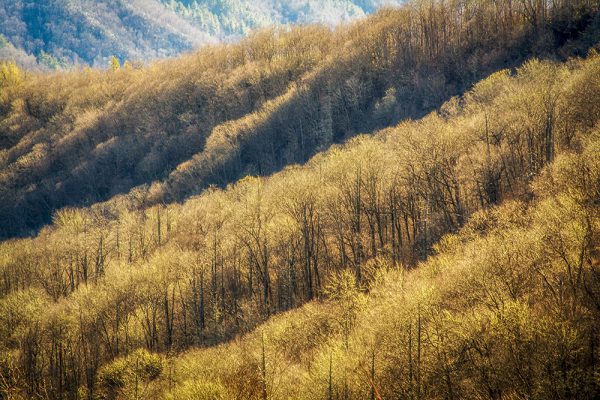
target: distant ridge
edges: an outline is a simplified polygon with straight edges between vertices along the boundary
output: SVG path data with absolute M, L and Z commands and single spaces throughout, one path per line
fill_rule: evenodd
M 59 68 L 75 64 L 84 64 L 106 68 L 111 57 L 115 56 L 121 60 L 145 61 L 174 56 L 193 49 L 201 45 L 239 38 L 254 29 L 269 26 L 291 24 L 322 23 L 330 26 L 364 16 L 384 5 L 399 5 L 404 0 L 302 0 L 286 1 L 264 0 L 253 1 L 247 0 L 0 0 L 0 31 L 21 53 L 0 51 L 0 59 L 14 59 L 22 66 L 32 67 L 30 57 L 35 55 L 41 68 Z

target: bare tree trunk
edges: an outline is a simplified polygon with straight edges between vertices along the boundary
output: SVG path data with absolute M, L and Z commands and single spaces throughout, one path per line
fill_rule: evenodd
M 268 398 L 267 388 L 266 371 L 266 363 L 265 350 L 264 337 L 264 333 L 261 332 L 261 367 L 261 378 L 262 378 L 261 382 L 262 388 L 261 399 L 263 400 L 267 400 Z
M 417 399 L 420 400 L 421 398 L 421 319 L 420 310 L 418 311 L 417 328 L 417 384 Z
M 328 387 L 328 400 L 333 400 L 333 393 L 332 374 L 332 354 L 330 351 L 329 360 L 329 368 Z

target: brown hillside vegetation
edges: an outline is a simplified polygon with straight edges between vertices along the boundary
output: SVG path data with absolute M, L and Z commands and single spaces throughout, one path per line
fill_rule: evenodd
M 144 201 L 146 205 L 179 201 L 213 184 L 223 186 L 249 174 L 269 174 L 291 163 L 305 163 L 315 152 L 360 133 L 371 132 L 409 117 L 420 117 L 497 69 L 516 66 L 532 55 L 562 59 L 569 55 L 584 55 L 597 41 L 600 24 L 597 1 L 571 1 L 487 0 L 470 2 L 452 1 L 415 1 L 399 9 L 386 9 L 363 21 L 331 31 L 325 28 L 309 27 L 260 32 L 238 44 L 210 47 L 185 57 L 140 68 L 124 67 L 102 72 L 89 70 L 49 75 L 18 72 L 19 80 L 0 78 L 0 237 L 29 234 L 50 221 L 53 212 L 65 206 L 89 205 L 132 190 L 138 193 L 154 182 Z
M 370 399 L 416 398 L 439 399 L 531 399 L 595 398 L 599 395 L 598 369 L 598 330 L 600 318 L 600 277 L 598 245 L 600 222 L 598 202 L 600 171 L 600 132 L 596 129 L 587 140 L 583 154 L 563 154 L 532 183 L 537 199 L 532 205 L 515 200 L 475 213 L 459 234 L 446 236 L 436 248 L 436 255 L 413 271 L 394 268 L 389 259 L 380 257 L 366 264 L 370 279 L 360 285 L 354 272 L 346 270 L 333 276 L 324 289 L 329 301 L 309 305 L 274 318 L 251 334 L 232 343 L 205 350 L 195 350 L 173 359 L 163 359 L 163 376 L 146 390 L 154 396 L 176 399 Z M 101 369 L 100 378 L 117 371 L 118 362 Z M 122 387 L 122 393 L 130 393 L 132 386 L 130 381 Z
M 0 243 L 0 393 L 6 398 L 106 398 L 241 399 L 486 398 L 593 399 L 599 395 L 598 369 L 600 278 L 598 251 L 600 188 L 600 57 L 593 51 L 587 58 L 560 63 L 533 60 L 514 71 L 500 70 L 420 121 L 407 121 L 371 136 L 361 135 L 312 158 L 305 166 L 291 166 L 268 178 L 249 176 L 223 190 L 212 188 L 180 205 L 142 207 L 149 192 L 141 190 L 86 209 L 67 208 L 55 213 L 52 224 L 35 237 Z M 237 334 L 251 331 L 270 316 L 306 304 L 302 308 L 275 316 L 241 340 Z M 229 344 L 182 353 L 193 347 L 214 345 L 238 337 Z M 435 243 L 436 256 L 420 264 Z
M 600 286 L 599 249 L 600 217 L 598 203 L 600 171 L 600 133 L 596 128 L 582 155 L 563 154 L 532 183 L 537 197 L 535 204 L 513 201 L 475 213 L 459 234 L 446 236 L 436 248 L 436 255 L 413 271 L 393 267 L 389 259 L 380 257 L 368 263 L 369 280 L 361 285 L 352 271 L 347 270 L 333 275 L 326 287 L 327 301 L 307 305 L 274 318 L 235 342 L 209 349 L 191 351 L 177 357 L 156 361 L 164 370 L 161 378 L 144 387 L 149 397 L 176 399 L 371 399 L 415 398 L 430 399 L 589 399 L 598 397 L 598 330 L 600 319 Z M 100 382 L 109 374 L 126 374 L 119 366 L 120 359 L 101 369 Z M 132 380 L 119 387 L 122 396 L 132 392 Z

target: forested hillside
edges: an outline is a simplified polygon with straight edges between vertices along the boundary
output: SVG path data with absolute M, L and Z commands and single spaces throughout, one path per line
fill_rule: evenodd
M 199 46 L 221 41 L 230 41 L 248 34 L 251 30 L 272 26 L 294 24 L 321 23 L 332 26 L 364 16 L 385 5 L 400 5 L 402 0 L 301 0 L 285 1 L 263 0 L 0 0 L 0 32 L 21 52 L 37 59 L 37 69 L 55 69 L 68 68 L 74 64 L 85 64 L 103 68 L 107 67 L 112 56 L 116 56 L 120 61 L 142 62 L 181 54 Z M 20 55 L 16 60 L 21 65 L 31 68 L 31 63 Z M 13 59 L 10 54 L 0 51 L 0 60 Z
M 246 34 L 253 29 L 275 25 L 321 23 L 331 26 L 370 14 L 383 6 L 396 6 L 402 4 L 404 0 L 291 0 L 285 1 L 273 0 L 160 0 L 168 8 L 187 19 L 204 31 L 219 37 L 225 37 Z
M 38 67 L 38 63 L 36 58 L 28 54 L 24 51 L 15 47 L 0 33 L 0 60 L 9 60 L 14 62 L 20 66 L 31 69 L 34 69 Z
M 596 6 L 569 2 L 546 8 L 531 8 L 525 3 L 484 1 L 462 4 L 428 2 L 382 11 L 367 19 L 333 31 L 315 26 L 258 32 L 240 43 L 206 48 L 195 54 L 136 70 L 129 65 L 103 72 L 88 70 L 49 75 L 26 72 L 7 66 L 12 73 L 2 78 L 0 100 L 0 237 L 28 234 L 50 221 L 52 213 L 63 206 L 92 204 L 129 191 L 144 192 L 147 205 L 181 200 L 211 185 L 225 185 L 248 174 L 269 174 L 291 163 L 301 163 L 320 150 L 360 133 L 370 132 L 408 117 L 419 117 L 468 88 L 473 82 L 500 68 L 515 66 L 531 55 L 561 59 L 568 55 L 584 55 L 597 41 L 600 24 Z
M 600 156 L 600 132 L 597 127 L 578 145 L 579 151 L 563 153 L 531 183 L 535 202 L 512 201 L 474 213 L 459 234 L 446 236 L 436 248 L 436 255 L 416 269 L 394 266 L 393 243 L 388 241 L 377 257 L 365 264 L 362 279 L 352 269 L 334 273 L 322 290 L 327 299 L 277 316 L 242 338 L 217 347 L 190 351 L 176 357 L 149 357 L 144 350 L 116 360 L 99 371 L 100 390 L 125 396 L 135 392 L 135 378 L 139 377 L 138 391 L 151 398 L 188 399 L 593 399 L 599 397 L 598 364 L 598 331 L 600 319 Z M 136 372 L 135 363 L 161 371 L 158 377 Z M 390 241 L 393 223 L 385 228 Z M 121 379 L 117 385 L 111 384 L 114 376 Z
M 0 231 L 8 238 L 0 243 L 0 399 L 240 399 L 336 399 L 595 399 L 600 397 L 600 3 L 594 2 L 489 1 L 463 3 L 418 1 L 333 30 L 317 26 L 261 31 L 240 42 L 204 48 L 196 53 L 142 67 L 116 63 L 107 71 L 87 69 L 49 74 L 23 70 L 14 63 L 0 63 Z
M 600 56 L 594 51 L 585 59 L 572 59 L 565 63 L 531 60 L 515 71 L 500 70 L 421 120 L 404 122 L 371 136 L 363 135 L 312 158 L 305 166 L 291 166 L 268 178 L 249 176 L 223 190 L 214 188 L 179 205 L 132 208 L 131 199 L 123 197 L 85 209 L 63 208 L 37 237 L 3 242 L 0 248 L 1 393 L 8 398 L 112 398 L 235 399 L 490 398 L 591 399 L 599 396 L 598 373 L 600 186 Z M 215 345 L 252 329 L 273 315 L 308 303 L 304 307 L 274 317 L 252 333 L 224 345 L 181 353 L 190 347 Z M 436 255 L 421 263 L 433 247 Z M 143 202 L 145 193 L 137 191 L 137 201 Z
M 16 47 L 37 58 L 42 66 L 48 68 L 65 68 L 72 64 L 85 64 L 107 67 L 111 56 L 115 56 L 122 60 L 143 61 L 157 58 L 177 55 L 198 45 L 210 43 L 215 41 L 210 34 L 202 31 L 174 12 L 166 8 L 157 0 L 0 0 L 0 32 Z

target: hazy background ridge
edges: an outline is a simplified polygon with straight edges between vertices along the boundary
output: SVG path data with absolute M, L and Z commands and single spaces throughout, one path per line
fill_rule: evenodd
M 83 64 L 104 67 L 113 55 L 122 60 L 145 61 L 174 56 L 205 44 L 233 40 L 248 34 L 251 30 L 274 25 L 321 23 L 331 26 L 367 15 L 385 5 L 399 5 L 403 0 L 295 0 L 291 1 L 267 0 L 131 0 L 0 0 L 0 34 L 3 38 L 0 42 L 0 59 L 16 60 L 23 67 L 61 68 L 73 64 Z

